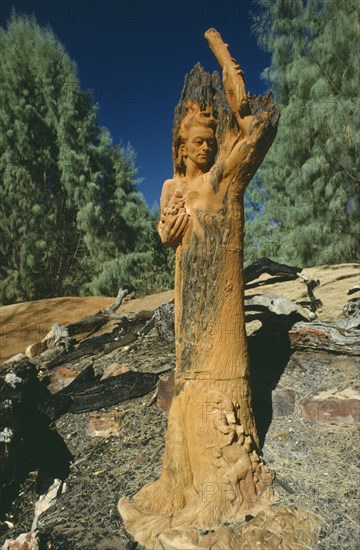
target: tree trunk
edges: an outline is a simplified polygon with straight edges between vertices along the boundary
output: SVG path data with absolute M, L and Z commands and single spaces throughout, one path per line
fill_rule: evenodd
M 271 501 L 273 474 L 259 457 L 258 440 L 252 407 L 244 313 L 243 279 L 243 247 L 244 225 L 243 198 L 245 188 L 261 162 L 276 133 L 278 112 L 266 98 L 261 104 L 270 110 L 266 118 L 253 100 L 252 104 L 255 119 L 245 161 L 236 168 L 236 176 L 226 181 L 216 177 L 222 166 L 219 161 L 211 176 L 211 187 L 206 173 L 199 184 L 204 191 L 197 193 L 197 180 L 185 180 L 184 203 L 190 212 L 188 224 L 180 240 L 176 236 L 175 325 L 176 351 L 175 393 L 170 409 L 163 466 L 160 479 L 143 487 L 132 500 L 120 499 L 119 509 L 126 526 L 137 541 L 148 548 L 155 548 L 157 535 L 167 529 L 191 524 L 207 530 L 218 528 L 223 522 L 253 513 Z M 237 137 L 229 129 L 231 125 L 218 75 L 209 76 L 198 64 L 186 79 L 181 101 L 175 112 L 174 143 L 189 100 L 199 101 L 199 97 L 219 115 L 216 134 L 219 153 L 235 149 L 238 145 Z

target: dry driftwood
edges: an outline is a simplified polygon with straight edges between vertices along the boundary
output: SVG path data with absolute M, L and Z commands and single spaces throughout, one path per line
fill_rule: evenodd
M 249 297 L 245 297 L 245 310 L 260 311 L 266 311 L 280 315 L 284 315 L 288 316 L 293 315 L 298 315 L 298 318 L 309 319 L 308 312 L 290 300 L 280 295 L 270 294 L 262 294 Z
M 92 411 L 120 403 L 127 400 L 145 395 L 151 391 L 156 387 L 160 373 L 156 373 L 129 371 L 117 376 L 113 376 L 102 380 L 98 380 L 94 378 L 94 371 L 91 365 L 81 372 L 71 384 L 42 402 L 38 406 L 39 410 L 47 416 L 52 422 L 67 412 L 78 413 Z
M 126 289 L 120 288 L 115 301 L 107 310 L 98 312 L 96 315 L 89 317 L 81 321 L 67 325 L 67 328 L 70 336 L 87 332 L 92 332 L 98 330 L 111 319 L 118 318 L 115 313 L 126 298 L 129 299 L 135 295 L 134 289 L 124 288 Z
M 286 265 L 275 262 L 270 259 L 266 257 L 262 257 L 249 266 L 244 269 L 244 281 L 247 285 L 249 282 L 258 278 L 263 274 L 266 273 L 273 276 L 277 276 L 281 277 L 285 279 L 295 279 L 302 270 L 302 268 L 291 266 Z
M 152 327 L 154 323 L 154 313 L 151 311 L 140 311 L 134 318 L 130 320 L 125 316 L 120 317 L 117 323 L 111 332 L 89 337 L 82 340 L 76 349 L 72 349 L 68 351 L 64 351 L 54 357 L 47 358 L 47 351 L 40 355 L 36 362 L 46 365 L 47 368 L 51 369 L 81 358 L 101 353 L 105 354 L 109 353 L 115 349 L 131 344 L 139 338 L 144 336 Z M 108 317 L 106 322 L 113 320 Z M 106 323 L 102 323 L 99 328 L 105 324 Z M 87 319 L 81 322 L 86 323 Z
M 289 332 L 290 341 L 293 348 L 297 349 L 318 351 L 322 350 L 354 356 L 360 356 L 360 317 L 346 319 L 336 322 L 314 322 L 310 323 L 300 322 L 295 324 Z

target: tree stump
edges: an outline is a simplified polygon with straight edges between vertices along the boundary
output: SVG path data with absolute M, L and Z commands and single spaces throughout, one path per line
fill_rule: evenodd
M 272 500 L 272 482 L 274 474 L 261 460 L 252 407 L 244 311 L 243 241 L 244 233 L 244 215 L 243 200 L 245 189 L 261 163 L 276 134 L 279 112 L 269 96 L 264 98 L 247 96 L 244 91 L 243 73 L 216 32 L 212 29 L 205 35 L 223 70 L 224 90 L 217 72 L 210 76 L 198 63 L 186 78 L 181 98 L 176 110 L 173 131 L 174 178 L 164 183 L 161 201 L 161 217 L 158 228 L 162 241 L 176 249 L 175 310 L 176 365 L 175 382 L 175 395 L 171 405 L 163 466 L 160 479 L 145 486 L 130 500 L 122 498 L 119 503 L 119 511 L 129 532 L 146 548 L 156 548 L 158 535 L 167 529 L 182 526 L 194 526 L 207 530 L 215 529 L 226 521 L 242 518 L 247 514 L 253 514 Z

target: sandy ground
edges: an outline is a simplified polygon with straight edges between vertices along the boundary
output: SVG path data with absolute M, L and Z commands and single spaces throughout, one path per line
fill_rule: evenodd
M 27 302 L 0 307 L 0 361 L 4 361 L 15 354 L 24 352 L 27 346 L 42 339 L 50 330 L 53 323 L 68 324 L 84 319 L 106 309 L 114 302 L 115 298 L 99 296 L 91 297 L 67 297 Z M 120 307 L 117 313 L 127 312 L 131 311 L 136 313 L 142 310 L 154 310 L 162 303 L 173 299 L 173 290 L 138 299 L 134 299 Z
M 15 354 L 24 352 L 27 346 L 42 339 L 49 331 L 53 323 L 67 324 L 78 321 L 107 308 L 114 302 L 115 298 L 95 296 L 93 297 L 72 297 L 56 298 L 22 303 L 6 306 L 0 308 L 0 361 L 4 361 Z M 346 293 L 353 286 L 360 283 L 360 264 L 341 264 L 334 266 L 321 266 L 304 269 L 302 273 L 320 280 L 320 285 L 315 291 L 315 295 L 322 300 L 323 306 L 318 315 L 320 320 L 329 320 L 341 317 L 344 304 L 349 298 Z M 273 282 L 275 279 L 263 274 L 258 280 L 249 284 L 245 294 L 249 296 L 266 293 L 282 295 L 296 302 L 307 301 L 306 286 L 298 279 L 293 281 L 279 282 Z M 162 303 L 172 300 L 174 296 L 173 290 L 138 299 L 134 299 L 120 307 L 118 313 L 131 311 L 136 313 L 142 310 L 154 310 Z

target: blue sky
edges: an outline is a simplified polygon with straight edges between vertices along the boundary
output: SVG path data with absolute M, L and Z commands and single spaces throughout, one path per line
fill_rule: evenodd
M 260 80 L 260 74 L 270 61 L 269 56 L 260 50 L 251 31 L 251 20 L 249 14 L 252 4 L 251 0 L 223 1 L 213 0 L 175 1 L 169 0 L 136 0 L 130 1 L 98 0 L 3 0 L 0 7 L 0 23 L 4 28 L 13 7 L 20 13 L 34 14 L 40 26 L 50 25 L 72 59 L 77 64 L 81 87 L 92 90 L 94 99 L 99 107 L 98 122 L 108 128 L 115 142 L 130 143 L 136 151 L 139 177 L 143 180 L 139 186 L 150 207 L 159 200 L 163 181 L 172 176 L 171 135 L 173 112 L 179 99 L 185 75 L 199 61 L 210 73 L 219 68 L 203 36 L 208 27 L 215 27 L 230 46 L 230 51 L 245 71 L 247 87 L 252 93 L 263 93 L 267 86 Z

